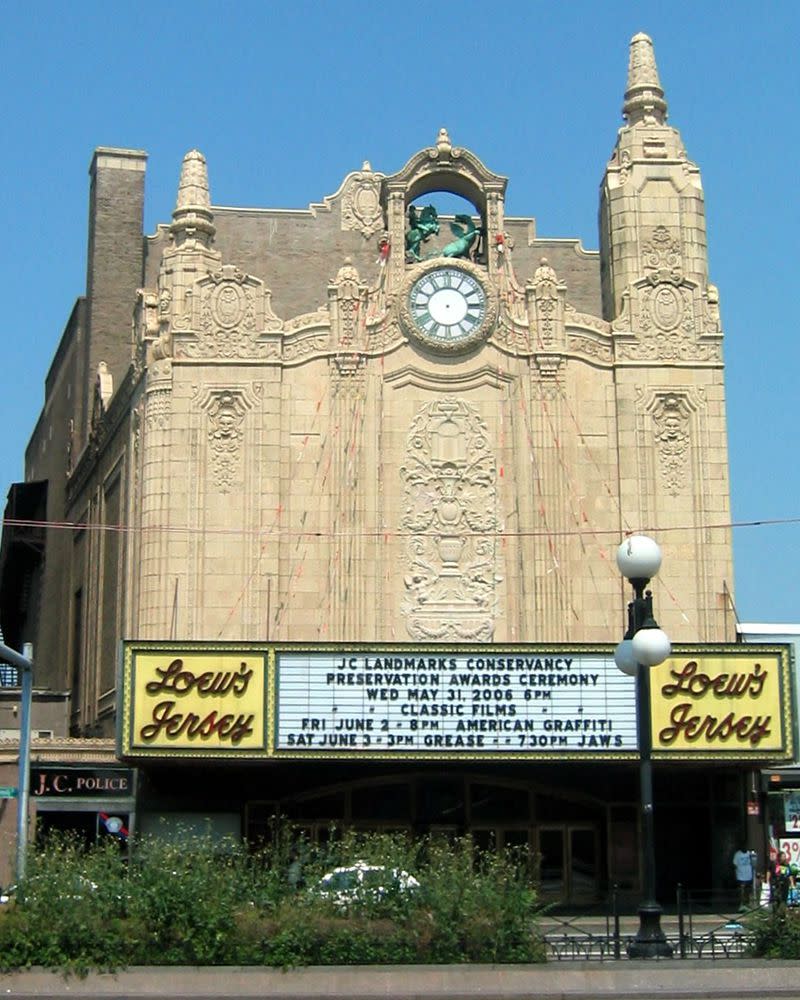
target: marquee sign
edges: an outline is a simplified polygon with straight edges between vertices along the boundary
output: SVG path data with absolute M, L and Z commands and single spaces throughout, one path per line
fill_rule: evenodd
M 182 757 L 288 759 L 635 759 L 638 752 L 636 729 L 636 682 L 615 668 L 612 647 L 517 645 L 274 644 L 125 642 L 123 646 L 123 695 L 119 731 L 119 753 L 124 759 Z M 789 646 L 715 646 L 677 647 L 671 659 L 651 672 L 653 747 L 655 757 L 724 759 L 791 760 Z
M 277 651 L 278 705 L 274 738 L 276 755 L 293 750 L 367 750 L 376 755 L 392 752 L 416 754 L 456 750 L 494 755 L 636 749 L 636 719 L 630 679 L 619 672 L 607 654 L 564 650 L 494 651 L 481 646 L 479 651 L 430 654 L 411 650 L 340 655 L 324 652 Z
M 715 755 L 732 749 L 781 755 L 786 741 L 791 742 L 791 727 L 785 725 L 782 705 L 789 707 L 788 662 L 782 665 L 781 653 L 751 652 L 752 647 L 738 646 L 736 652 L 676 655 L 654 670 L 652 680 L 652 719 L 654 748 L 675 755 L 695 756 L 699 751 Z

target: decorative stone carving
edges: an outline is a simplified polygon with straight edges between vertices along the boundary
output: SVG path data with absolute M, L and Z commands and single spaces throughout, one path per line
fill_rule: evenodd
M 100 403 L 103 410 L 107 409 L 110 400 L 113 393 L 113 377 L 109 371 L 107 363 L 101 360 L 98 364 L 95 387 L 97 398 L 99 398 Z
M 159 315 L 160 311 L 158 297 L 154 292 L 148 289 L 138 289 L 136 294 L 135 317 L 134 321 L 139 340 L 146 340 L 156 338 L 159 333 Z
M 285 342 L 283 356 L 286 361 L 294 361 L 309 357 L 314 354 L 321 354 L 330 348 L 330 333 L 320 334 L 315 331 L 310 334 L 300 336 L 290 341 Z
M 385 227 L 380 201 L 380 185 L 382 175 L 373 174 L 369 161 L 365 161 L 360 172 L 352 173 L 345 183 L 342 195 L 341 218 L 341 230 L 354 230 L 359 232 L 367 239 Z
M 571 333 L 578 333 L 580 336 L 580 329 L 590 330 L 607 337 L 611 334 L 612 327 L 609 322 L 599 317 L 584 313 L 580 313 L 573 307 L 566 303 L 565 308 L 565 322 Z
M 658 332 L 649 337 L 637 340 L 625 338 L 617 341 L 615 353 L 618 360 L 654 361 L 667 361 L 674 360 L 721 363 L 721 345 L 717 343 L 699 343 L 688 339 L 680 330 L 669 333 Z
M 321 306 L 312 312 L 296 316 L 286 321 L 285 326 L 285 332 L 290 333 L 297 331 L 309 332 L 312 328 L 327 327 L 330 325 L 330 316 L 327 306 Z
M 405 510 L 400 527 L 411 534 L 407 547 L 408 572 L 405 577 L 406 596 L 402 606 L 410 636 L 418 640 L 488 641 L 492 638 L 498 606 L 497 585 L 501 581 L 497 571 L 496 534 L 500 528 L 497 506 L 495 459 L 489 444 L 487 429 L 477 410 L 466 401 L 446 398 L 425 405 L 413 420 L 407 442 L 407 459 L 400 471 L 404 484 Z
M 151 363 L 147 370 L 147 380 L 145 396 L 145 426 L 147 431 L 163 431 L 169 428 L 171 420 L 172 372 L 172 363 L 168 358 Z
M 534 274 L 532 282 L 527 288 L 529 316 L 534 344 L 540 349 L 550 350 L 564 346 L 564 309 L 566 294 L 566 286 L 559 282 L 555 271 L 544 256 Z
M 184 329 L 193 333 L 176 335 L 180 345 L 175 352 L 181 356 L 197 358 L 253 358 L 262 359 L 276 356 L 274 343 L 261 340 L 259 334 L 264 331 L 280 331 L 283 322 L 272 312 L 269 292 L 258 279 L 244 273 L 236 266 L 224 265 L 197 282 L 195 286 L 199 300 L 199 315 L 196 319 L 187 315 L 182 322 Z M 191 313 L 193 298 L 187 290 L 185 309 Z
M 712 335 L 721 335 L 721 318 L 719 300 L 719 293 L 717 288 L 714 284 L 709 284 L 704 298 L 705 310 L 705 333 Z
M 535 354 L 535 362 L 537 367 L 542 381 L 553 383 L 557 381 L 563 370 L 565 358 L 561 355 L 551 354 Z
M 654 439 L 658 455 L 661 479 L 668 493 L 675 498 L 686 488 L 688 462 L 690 446 L 690 411 L 685 398 L 678 394 L 669 394 L 658 399 L 652 413 L 655 430 Z
M 530 354 L 531 350 L 530 340 L 531 336 L 528 322 L 523 323 L 515 320 L 512 316 L 501 314 L 490 337 L 490 342 L 510 353 L 522 355 Z
M 244 293 L 240 285 L 230 281 L 226 281 L 218 286 L 211 295 L 210 310 L 217 323 L 222 327 L 227 329 L 239 325 L 243 320 L 247 304 Z M 254 324 L 252 320 L 252 300 L 250 306 L 251 314 L 249 328 L 253 328 Z
M 208 419 L 208 437 L 211 455 L 212 477 L 214 483 L 222 493 L 230 492 L 234 484 L 235 475 L 241 460 L 241 451 L 244 417 L 248 408 L 240 391 L 222 390 L 211 393 L 206 405 Z
M 159 430 L 165 430 L 169 427 L 171 412 L 171 393 L 169 389 L 159 388 L 147 393 L 146 399 L 145 424 L 148 431 Z
M 623 335 L 616 340 L 615 355 L 620 360 L 670 361 L 674 360 L 720 362 L 721 358 L 721 344 L 712 340 L 720 336 L 715 290 L 702 292 L 695 282 L 684 277 L 680 242 L 673 237 L 664 225 L 654 229 L 650 240 L 643 246 L 642 261 L 643 276 L 622 292 L 620 312 L 611 329 Z M 702 338 L 704 334 L 710 334 L 707 341 Z
M 367 286 L 361 282 L 358 270 L 352 265 L 351 258 L 347 258 L 328 288 L 329 310 L 334 341 L 340 349 L 349 349 L 363 340 L 361 333 L 366 316 L 368 295 Z
M 216 231 L 210 207 L 210 199 L 207 166 L 204 156 L 197 150 L 191 150 L 185 155 L 182 165 L 176 205 L 169 231 L 176 247 L 195 248 L 209 248 L 212 242 Z
M 629 179 L 632 166 L 632 158 L 630 152 L 627 150 L 623 150 L 620 155 L 619 160 L 619 181 L 620 185 L 624 185 Z
M 664 283 L 651 288 L 641 289 L 640 326 L 643 331 L 648 332 L 653 328 L 668 333 L 682 326 L 689 333 L 694 333 L 694 320 L 691 295 L 688 289 Z
M 334 398 L 363 399 L 365 395 L 366 381 L 365 358 L 361 355 L 352 352 L 351 354 L 337 354 L 329 362 L 331 370 L 331 390 Z
M 642 247 L 642 269 L 652 283 L 668 281 L 679 284 L 683 274 L 682 251 L 680 242 L 672 236 L 664 225 L 656 226 L 649 240 Z
M 593 360 L 607 364 L 611 364 L 613 356 L 610 344 L 604 343 L 589 335 L 571 334 L 568 340 L 568 350 L 572 353 L 585 356 Z
M 642 32 L 631 39 L 627 83 L 623 113 L 629 124 L 660 125 L 666 120 L 667 107 L 656 64 L 652 40 Z
M 91 431 L 95 432 L 107 408 L 113 394 L 113 378 L 105 361 L 98 362 L 94 386 L 93 402 L 91 420 Z

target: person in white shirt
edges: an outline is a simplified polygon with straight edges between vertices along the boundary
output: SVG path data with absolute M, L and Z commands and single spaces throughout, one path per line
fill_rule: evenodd
M 751 903 L 754 872 L 753 868 L 754 852 L 741 847 L 734 853 L 732 861 L 735 871 L 735 875 L 739 890 L 740 909 L 746 908 Z

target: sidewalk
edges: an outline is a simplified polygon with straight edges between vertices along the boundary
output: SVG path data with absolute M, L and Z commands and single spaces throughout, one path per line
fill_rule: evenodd
M 601 963 L 553 963 L 530 966 L 428 966 L 318 967 L 286 971 L 255 968 L 133 968 L 114 974 L 93 974 L 84 979 L 68 978 L 38 969 L 0 976 L 0 997 L 50 996 L 99 998 L 202 997 L 255 997 L 288 1000 L 389 1000 L 471 1000 L 585 1000 L 607 997 L 617 1000 L 712 998 L 717 1000 L 785 998 L 800 998 L 800 962 L 770 962 L 753 960 L 709 961 L 624 961 Z

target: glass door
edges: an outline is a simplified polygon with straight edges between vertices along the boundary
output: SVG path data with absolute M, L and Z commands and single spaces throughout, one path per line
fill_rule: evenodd
M 593 825 L 560 824 L 539 827 L 537 839 L 539 866 L 540 890 L 543 900 L 570 903 L 588 902 L 597 899 L 599 878 L 598 865 L 598 838 L 596 829 Z
M 552 827 L 539 827 L 538 834 L 539 874 L 540 891 L 543 901 L 566 901 L 567 896 L 566 883 L 566 830 L 562 825 Z
M 594 827 L 570 826 L 568 830 L 569 846 L 569 871 L 568 875 L 569 897 L 571 902 L 594 901 L 598 895 L 598 865 L 597 832 Z

